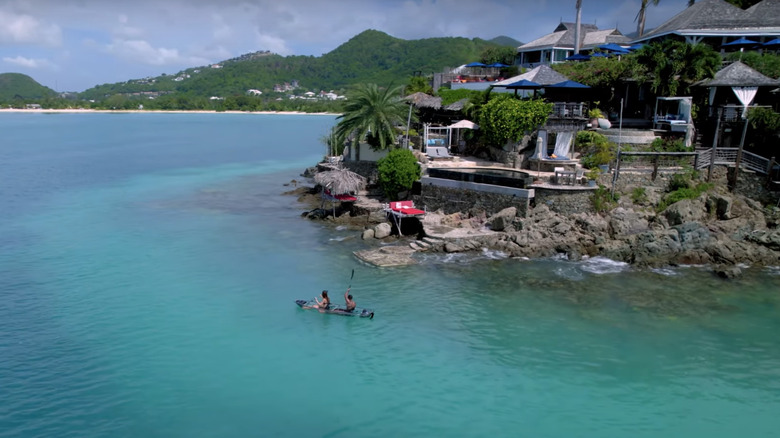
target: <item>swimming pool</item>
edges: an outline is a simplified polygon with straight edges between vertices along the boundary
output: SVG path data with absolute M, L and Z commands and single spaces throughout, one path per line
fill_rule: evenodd
M 428 175 L 433 178 L 437 178 L 486 184 L 517 188 L 525 188 L 533 183 L 533 178 L 526 172 L 509 169 L 487 168 L 428 168 Z

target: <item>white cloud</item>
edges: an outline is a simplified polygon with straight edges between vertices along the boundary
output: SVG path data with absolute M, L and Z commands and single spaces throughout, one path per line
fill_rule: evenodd
M 18 14 L 8 11 L 0 10 L 0 45 L 26 44 L 31 45 L 39 45 L 56 47 L 62 45 L 62 33 L 60 27 L 56 25 L 43 22 L 30 15 L 22 14 Z
M 271 35 L 262 33 L 256 30 L 255 40 L 257 45 L 258 50 L 269 50 L 274 53 L 282 55 L 288 55 L 292 54 L 292 50 L 287 45 L 284 39 Z
M 27 58 L 20 56 L 12 57 L 4 57 L 3 60 L 6 63 L 26 68 L 33 69 L 49 69 L 56 70 L 57 66 L 49 61 L 45 59 L 39 59 Z
M 161 47 L 154 47 L 148 42 L 144 40 L 114 40 L 112 43 L 105 46 L 105 50 L 109 53 L 121 58 L 144 64 L 158 66 L 187 64 L 194 65 L 200 65 L 207 64 L 208 60 L 200 57 L 188 56 L 184 56 L 180 54 L 178 49 L 172 49 Z

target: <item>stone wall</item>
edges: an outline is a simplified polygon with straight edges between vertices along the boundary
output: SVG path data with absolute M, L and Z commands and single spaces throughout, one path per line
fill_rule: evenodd
M 765 204 L 773 204 L 778 202 L 778 194 L 770 192 L 766 186 L 766 175 L 758 174 L 754 172 L 742 169 L 738 174 L 739 180 L 736 188 L 733 192 L 756 200 Z M 650 172 L 641 172 L 621 171 L 616 184 L 616 191 L 626 193 L 637 187 L 653 187 L 663 190 L 667 187 L 670 179 L 675 173 L 660 171 L 654 182 Z M 733 176 L 734 168 L 719 165 L 714 167 L 711 182 L 717 186 L 727 186 L 729 179 Z M 611 174 L 601 176 L 599 182 L 611 188 Z M 706 181 L 708 169 L 700 170 L 700 177 L 702 181 Z
M 500 194 L 457 189 L 430 185 L 423 185 L 420 195 L 412 196 L 416 207 L 433 211 L 442 210 L 446 215 L 458 212 L 467 212 L 473 216 L 479 215 L 482 211 L 490 216 L 508 207 L 513 206 L 517 208 L 517 216 L 526 218 L 529 208 L 529 200 L 512 196 Z
M 594 190 L 573 190 L 569 191 L 563 190 L 548 189 L 536 187 L 535 192 L 534 205 L 545 205 L 552 211 L 559 214 L 570 215 L 577 213 L 591 213 L 595 212 L 590 197 Z

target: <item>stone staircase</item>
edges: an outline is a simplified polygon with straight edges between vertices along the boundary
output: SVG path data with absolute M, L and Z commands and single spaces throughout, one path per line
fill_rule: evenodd
M 600 130 L 598 132 L 606 136 L 609 141 L 617 144 L 619 141 L 623 144 L 648 145 L 652 143 L 657 137 L 656 132 L 650 129 L 623 129 L 621 133 L 617 128 L 616 130 L 613 124 L 613 128 L 608 130 Z

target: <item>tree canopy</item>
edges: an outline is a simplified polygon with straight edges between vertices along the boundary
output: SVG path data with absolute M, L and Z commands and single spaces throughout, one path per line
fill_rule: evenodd
M 355 89 L 344 108 L 344 113 L 338 117 L 339 121 L 336 127 L 336 136 L 342 142 L 352 135 L 359 141 L 365 140 L 374 149 L 381 150 L 390 148 L 395 142 L 396 126 L 405 124 L 409 107 L 401 98 L 401 86 L 391 87 L 380 87 L 375 84 L 360 84 Z

